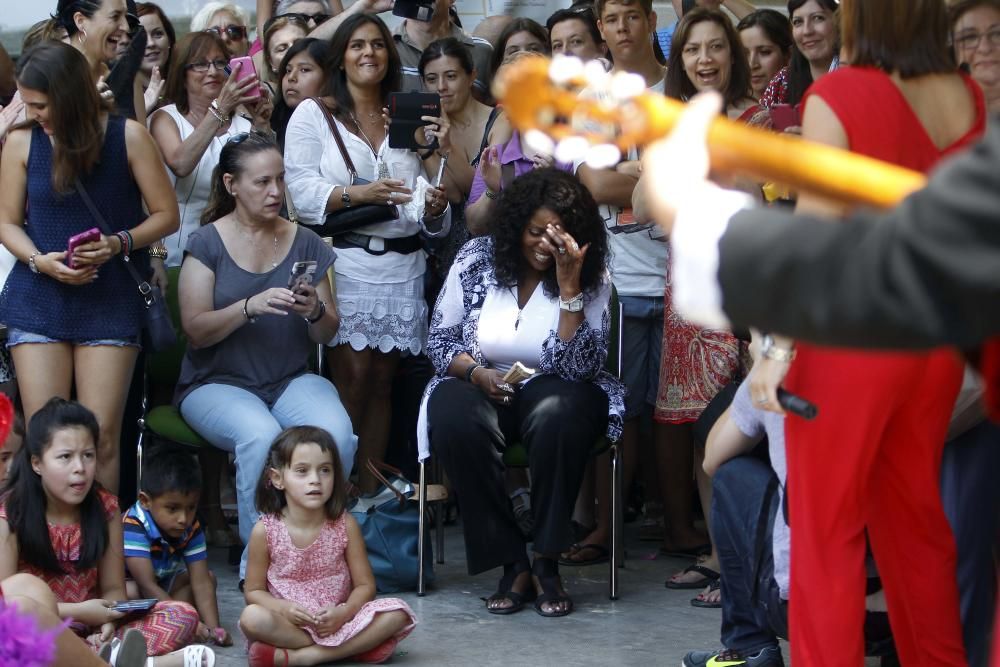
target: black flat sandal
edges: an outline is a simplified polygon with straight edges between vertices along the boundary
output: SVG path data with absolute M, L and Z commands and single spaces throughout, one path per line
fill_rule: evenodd
M 499 615 L 509 615 L 521 611 L 526 603 L 535 598 L 535 590 L 529 579 L 530 590 L 524 594 L 512 590 L 514 583 L 518 576 L 531 570 L 527 559 L 512 564 L 504 565 L 504 573 L 498 585 L 497 592 L 485 599 L 488 613 Z M 491 608 L 488 604 L 508 599 L 512 603 L 510 607 Z
M 533 575 L 537 578 L 543 594 L 538 595 L 534 603 L 535 611 L 543 617 L 561 617 L 570 614 L 573 610 L 573 600 L 563 592 L 560 592 L 560 581 L 557 561 L 549 558 L 536 557 L 531 569 Z M 568 603 L 565 609 L 561 611 L 547 611 L 542 608 L 545 603 L 563 603 Z

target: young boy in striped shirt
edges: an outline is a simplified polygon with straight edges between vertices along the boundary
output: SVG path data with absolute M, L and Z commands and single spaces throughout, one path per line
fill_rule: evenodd
M 123 515 L 125 561 L 128 579 L 127 590 L 130 599 L 149 598 L 184 601 L 194 605 L 200 616 L 197 635 L 201 642 L 211 641 L 221 646 L 232 645 L 232 639 L 219 622 L 215 577 L 208 568 L 206 541 L 196 515 L 202 482 L 200 468 L 196 458 L 178 449 L 163 448 L 152 451 L 146 459 L 140 486 L 139 500 Z

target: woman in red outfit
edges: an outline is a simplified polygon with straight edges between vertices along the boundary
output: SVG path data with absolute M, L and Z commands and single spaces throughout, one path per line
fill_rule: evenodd
M 790 632 L 793 664 L 814 666 L 863 664 L 862 625 L 865 589 L 864 558 L 866 528 L 885 589 L 896 646 L 904 665 L 966 665 L 961 631 L 955 569 L 955 545 L 940 499 L 939 468 L 947 427 L 962 375 L 962 361 L 950 350 L 923 353 L 866 353 L 800 345 L 790 370 L 774 351 L 754 373 L 753 397 L 763 407 L 776 407 L 774 389 L 787 371 L 786 388 L 817 403 L 820 416 L 811 422 L 790 416 L 786 423 L 792 565 Z M 947 45 L 948 23 L 945 0 L 844 0 L 841 6 L 843 42 L 850 66 L 829 74 L 812 86 L 805 99 L 803 136 L 927 173 L 944 156 L 971 145 L 984 131 L 986 115 L 982 93 L 970 78 L 957 72 Z M 803 195 L 799 200 L 799 209 L 841 216 L 846 209 Z M 899 281 L 921 280 L 921 276 L 901 275 Z

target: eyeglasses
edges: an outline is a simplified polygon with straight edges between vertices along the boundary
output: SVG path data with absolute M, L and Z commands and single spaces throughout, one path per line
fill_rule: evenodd
M 284 17 L 295 18 L 307 22 L 312 21 L 317 26 L 332 18 L 330 14 L 319 13 L 315 14 L 299 13 L 286 13 L 279 16 Z
M 255 142 L 273 144 L 273 142 L 268 135 L 263 132 L 257 130 L 253 130 L 248 132 L 241 132 L 235 135 L 233 135 L 227 140 L 226 144 L 238 145 L 250 139 L 251 139 Z
M 207 73 L 212 66 L 218 71 L 225 71 L 229 64 L 225 59 L 218 59 L 211 61 L 204 61 L 187 64 L 184 69 L 194 71 L 198 73 Z
M 985 33 L 971 32 L 954 36 L 955 45 L 960 49 L 970 51 L 978 48 L 983 37 L 985 37 L 989 46 L 996 48 L 1000 48 L 1000 28 L 995 28 Z
M 223 34 L 231 40 L 239 40 L 246 39 L 247 35 L 247 28 L 244 26 L 232 25 L 228 25 L 224 28 L 214 27 L 208 28 L 204 31 L 206 32 L 214 34 L 222 38 Z

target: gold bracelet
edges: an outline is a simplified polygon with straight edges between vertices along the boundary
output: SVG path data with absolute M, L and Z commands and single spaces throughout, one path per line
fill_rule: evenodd
M 148 253 L 150 258 L 159 258 L 165 261 L 168 256 L 168 251 L 165 247 L 161 246 L 157 247 L 151 246 L 148 249 Z

